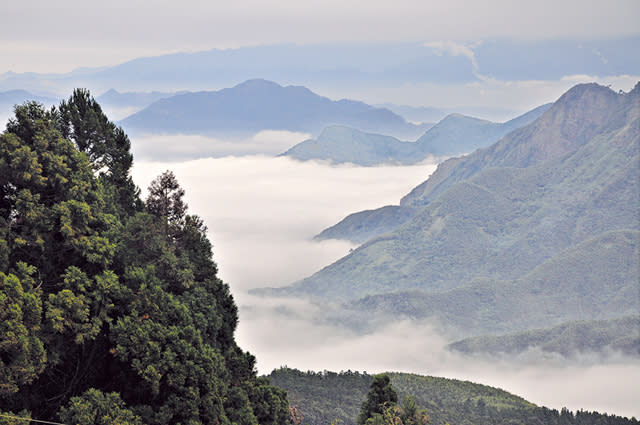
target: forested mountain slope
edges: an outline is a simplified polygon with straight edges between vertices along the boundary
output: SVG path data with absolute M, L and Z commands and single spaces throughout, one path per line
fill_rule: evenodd
M 565 94 L 535 122 L 514 132 L 490 147 L 441 165 L 431 178 L 408 194 L 401 205 L 419 210 L 414 217 L 388 233 L 370 240 L 344 258 L 292 286 L 263 292 L 350 301 L 358 308 L 392 311 L 415 310 L 420 316 L 431 315 L 460 323 L 474 323 L 477 331 L 522 329 L 517 325 L 545 327 L 567 320 L 609 318 L 638 311 L 637 283 L 640 278 L 638 262 L 638 232 L 640 228 L 640 84 L 630 93 L 618 94 L 605 87 L 592 84 L 576 86 Z M 543 306 L 549 310 L 526 308 L 525 297 L 532 305 Z M 515 304 L 525 308 L 515 313 Z M 464 314 L 458 314 L 464 305 Z
M 0 410 L 11 415 L 64 423 L 131 424 L 201 423 L 206 424 L 286 424 L 290 420 L 285 392 L 256 377 L 254 357 L 237 346 L 233 335 L 238 321 L 237 308 L 226 284 L 219 279 L 203 221 L 195 215 L 188 215 L 183 192 L 171 172 L 164 173 L 149 187 L 149 197 L 143 202 L 130 176 L 132 161 L 129 139 L 123 131 L 110 122 L 87 91 L 78 90 L 58 108 L 49 110 L 34 102 L 22 104 L 0 137 Z
M 500 389 L 465 381 L 404 373 L 388 373 L 400 401 L 406 396 L 411 396 L 416 400 L 418 407 L 425 409 L 431 420 L 431 425 L 460 424 L 484 424 L 507 425 L 542 424 L 548 425 L 563 424 L 587 425 L 592 424 L 637 424 L 638 420 L 581 411 L 574 413 L 564 409 L 560 412 L 537 406 L 517 396 Z M 361 406 L 366 396 L 374 376 L 369 374 L 349 371 L 340 373 L 330 372 L 302 372 L 296 369 L 282 368 L 272 372 L 268 377 L 274 384 L 287 390 L 292 404 L 303 417 L 302 423 L 312 425 L 338 424 L 354 425 Z
M 517 129 L 486 149 L 481 149 L 469 155 L 450 159 L 440 164 L 435 173 L 400 200 L 400 208 L 408 208 L 402 216 L 414 216 L 411 208 L 422 207 L 438 197 L 454 184 L 465 180 L 486 169 L 494 167 L 528 167 L 571 153 L 599 132 L 605 134 L 615 130 L 606 126 L 618 127 L 622 131 L 627 125 L 627 136 L 632 137 L 638 126 L 634 120 L 637 116 L 637 98 L 638 86 L 631 92 L 623 96 L 596 84 L 583 84 L 575 87 L 562 96 L 551 108 L 530 125 Z M 323 239 L 329 238 L 346 239 L 364 243 L 363 234 L 369 238 L 394 230 L 384 222 L 389 220 L 381 211 L 374 210 L 367 212 L 358 213 L 357 221 L 353 215 L 320 233 Z M 620 122 L 626 120 L 626 124 Z

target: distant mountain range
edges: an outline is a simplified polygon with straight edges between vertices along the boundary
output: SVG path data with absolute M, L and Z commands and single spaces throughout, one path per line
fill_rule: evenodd
M 495 142 L 510 132 L 533 122 L 553 105 L 549 103 L 538 107 L 522 115 L 503 123 L 497 123 L 457 114 L 450 114 L 430 129 L 416 141 L 423 151 L 438 156 L 450 156 L 466 154 Z
M 129 92 L 121 93 L 114 89 L 109 89 L 108 91 L 96 97 L 96 99 L 102 107 L 132 107 L 143 108 L 148 106 L 154 102 L 164 98 L 186 93 L 187 92 L 160 92 L 156 91 L 148 92 Z
M 409 121 L 414 123 L 429 122 L 438 122 L 451 113 L 456 111 L 450 111 L 446 109 L 433 107 L 419 107 L 403 105 L 399 105 L 388 102 L 375 105 L 375 106 L 388 109 L 402 116 Z
M 374 105 L 378 107 L 386 108 L 397 114 L 402 116 L 409 121 L 414 123 L 431 122 L 439 122 L 448 115 L 456 113 L 460 113 L 471 116 L 496 116 L 505 117 L 514 116 L 519 112 L 507 107 L 496 107 L 482 106 L 476 107 L 468 106 L 460 108 L 452 108 L 432 107 L 418 106 L 400 105 L 389 102 Z
M 18 89 L 0 92 L 0 128 L 4 131 L 4 121 L 13 115 L 13 110 L 14 106 L 32 100 L 43 104 L 47 106 L 51 106 L 58 103 L 59 99 L 53 97 L 43 96 L 37 96 L 25 90 Z
M 478 148 L 485 147 L 501 138 L 512 130 L 530 123 L 536 119 L 552 105 L 547 103 L 505 123 L 495 123 L 458 114 L 451 114 L 429 129 L 415 142 L 403 142 L 392 137 L 367 133 L 355 129 L 342 126 L 332 126 L 324 129 L 318 138 L 303 141 L 282 154 L 300 160 L 309 160 L 313 159 L 326 160 L 336 163 L 351 163 L 368 166 L 386 163 L 415 164 L 430 156 L 452 156 L 471 152 Z
M 373 107 L 364 103 L 345 99 L 336 101 L 317 95 L 305 87 L 295 86 L 284 87 L 272 82 L 260 79 L 246 81 L 231 88 L 210 92 L 187 93 L 158 100 L 142 110 L 119 122 L 129 133 L 136 134 L 153 133 L 208 134 L 216 136 L 237 135 L 249 135 L 264 130 L 283 130 L 316 134 L 329 125 L 335 124 L 355 127 L 359 129 L 404 137 L 417 137 L 424 132 L 428 125 L 417 125 L 406 122 L 403 118 L 386 109 Z
M 582 353 L 598 354 L 604 356 L 613 352 L 636 356 L 640 353 L 640 316 L 635 315 L 617 319 L 590 321 L 579 321 L 564 323 L 549 329 L 538 329 L 498 336 L 485 336 L 469 338 L 449 344 L 451 350 L 464 353 L 482 353 L 494 356 L 512 356 L 524 353 L 528 350 L 537 349 L 537 353 L 552 354 L 558 354 L 569 358 L 574 357 Z
M 289 84 L 305 84 L 312 87 L 336 87 L 342 91 L 349 88 L 386 87 L 422 83 L 443 84 L 479 82 L 481 75 L 502 81 L 525 80 L 556 80 L 569 75 L 637 75 L 640 55 L 638 35 L 619 39 L 595 40 L 543 40 L 531 41 L 496 39 L 483 41 L 474 45 L 442 42 L 330 43 L 308 45 L 294 44 L 269 45 L 166 54 L 161 56 L 137 58 L 117 65 L 98 68 L 80 68 L 65 74 L 8 73 L 0 74 L 0 90 L 23 89 L 37 93 L 54 92 L 63 97 L 77 87 L 85 87 L 99 94 L 113 87 L 119 91 L 163 91 L 215 89 L 233 85 L 256 76 Z
M 137 108 L 141 109 L 160 99 L 173 96 L 183 92 L 133 92 L 121 93 L 113 89 L 109 89 L 108 91 L 95 97 L 102 108 Z M 18 89 L 0 92 L 0 108 L 5 109 L 9 108 L 12 109 L 14 105 L 21 104 L 27 101 L 35 101 L 43 104 L 46 106 L 58 104 L 61 99 L 53 96 L 42 96 L 34 94 L 26 90 Z
M 56 103 L 59 101 L 57 98 L 44 96 L 37 96 L 25 90 L 11 90 L 0 93 L 0 104 L 3 109 L 8 106 L 12 107 L 17 104 L 21 104 L 27 101 L 33 100 L 45 104 L 51 104 Z
M 318 299 L 346 302 L 343 309 L 352 322 L 386 314 L 393 317 L 432 318 L 466 336 L 498 334 L 556 326 L 567 321 L 613 319 L 640 312 L 638 289 L 640 270 L 640 83 L 630 93 L 617 93 L 596 84 L 584 84 L 570 89 L 533 123 L 512 132 L 488 148 L 442 163 L 431 177 L 404 197 L 399 206 L 352 215 L 344 235 L 352 239 L 353 231 L 371 237 L 363 246 L 304 280 L 283 288 L 257 290 L 261 294 L 307 296 Z
M 213 136 L 231 142 L 249 137 L 263 130 L 284 130 L 308 133 L 321 131 L 318 138 L 303 141 L 281 154 L 300 160 L 320 159 L 338 163 L 348 162 L 365 166 L 387 163 L 412 164 L 422 161 L 430 155 L 449 156 L 468 152 L 488 145 L 513 129 L 531 122 L 550 106 L 544 105 L 506 123 L 495 123 L 458 114 L 450 114 L 433 127 L 427 123 L 419 125 L 409 123 L 402 117 L 388 110 L 349 100 L 333 101 L 317 95 L 303 87 L 286 87 L 264 80 L 250 80 L 234 87 L 215 92 L 122 92 L 111 89 L 95 98 L 110 116 L 126 117 L 118 122 L 133 136 L 156 134 L 196 134 Z M 23 89 L 0 93 L 0 103 L 9 115 L 13 105 L 30 99 L 51 105 L 57 103 L 57 99 L 33 95 Z M 385 133 L 412 137 L 417 142 L 404 142 L 392 136 L 367 132 L 368 129 Z M 272 153 L 277 150 L 268 145 L 254 153 Z M 216 151 L 215 146 L 208 146 L 201 154 L 208 155 Z M 157 156 L 163 156 L 163 150 L 157 150 Z M 194 156 L 193 149 L 188 149 L 190 157 Z
M 316 139 L 309 139 L 297 144 L 285 152 L 280 156 L 287 156 L 299 160 L 327 160 L 333 163 L 351 163 L 368 166 L 384 163 L 393 163 L 410 164 L 419 162 L 425 159 L 426 154 L 422 153 L 417 145 L 412 142 L 404 142 L 390 136 L 368 133 L 352 128 L 344 126 L 333 125 L 324 129 Z

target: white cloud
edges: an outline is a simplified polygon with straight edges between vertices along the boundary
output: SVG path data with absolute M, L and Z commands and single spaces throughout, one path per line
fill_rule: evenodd
M 201 216 L 206 222 L 214 248 L 214 256 L 219 265 L 222 277 L 229 282 L 237 296 L 244 296 L 244 291 L 250 288 L 268 286 L 280 286 L 302 278 L 345 255 L 353 245 L 343 241 L 312 242 L 313 236 L 353 212 L 399 202 L 400 198 L 435 170 L 435 163 L 412 166 L 360 167 L 348 165 L 332 166 L 319 162 L 298 162 L 285 157 L 273 158 L 269 157 L 248 156 L 244 157 L 211 158 L 185 162 L 136 162 L 133 171 L 134 180 L 142 188 L 146 188 L 152 179 L 167 169 L 173 170 L 185 190 L 190 212 Z M 173 143 L 179 143 L 181 139 L 177 137 Z
M 466 44 L 448 40 L 450 41 L 433 41 L 424 43 L 424 46 L 434 49 L 436 53 L 441 55 L 445 53 L 454 56 L 463 56 L 468 58 L 471 62 L 474 73 L 477 75 L 478 69 L 478 65 L 472 47 Z
M 310 134 L 305 133 L 274 130 L 263 130 L 250 137 L 235 139 L 223 139 L 201 135 L 158 135 L 152 134 L 132 137 L 132 149 L 135 158 L 142 160 L 157 160 L 180 161 L 199 158 L 250 155 L 260 154 L 275 155 L 282 153 L 294 145 L 311 137 Z
M 111 121 L 116 122 L 125 118 L 143 109 L 143 107 L 130 106 L 124 107 L 112 107 L 101 105 L 102 110 L 105 114 Z
M 640 362 L 636 359 L 615 356 L 605 361 L 588 357 L 568 360 L 536 352 L 527 353 L 519 357 L 469 357 L 445 351 L 447 340 L 437 333 L 429 322 L 394 321 L 370 334 L 360 335 L 341 328 L 311 323 L 313 318 L 321 317 L 325 311 L 322 307 L 297 300 L 262 300 L 257 305 L 241 310 L 241 319 L 237 335 L 239 345 L 257 355 L 259 372 L 266 373 L 284 365 L 302 370 L 361 371 L 372 373 L 395 371 L 465 380 L 501 388 L 536 404 L 558 409 L 566 407 L 572 410 L 586 409 L 626 416 L 640 416 L 637 397 L 640 386 Z
M 356 370 L 369 372 L 400 371 L 468 380 L 502 388 L 538 404 L 554 408 L 585 409 L 639 417 L 636 396 L 640 390 L 640 363 L 636 360 L 621 359 L 602 364 L 590 359 L 577 360 L 571 367 L 553 357 L 530 353 L 517 361 L 462 357 L 443 350 L 448 340 L 437 333 L 429 322 L 393 321 L 369 334 L 359 335 L 344 328 L 313 322 L 332 306 L 319 306 L 300 299 L 265 299 L 247 295 L 247 289 L 271 285 L 282 285 L 306 276 L 347 253 L 351 244 L 334 241 L 315 243 L 309 240 L 316 233 L 354 211 L 395 203 L 414 186 L 424 180 L 435 169 L 434 165 L 402 167 L 378 167 L 332 166 L 317 162 L 296 162 L 288 158 L 249 157 L 205 159 L 180 163 L 136 162 L 133 179 L 143 188 L 156 176 L 168 168 L 174 171 L 185 190 L 190 212 L 203 216 L 208 227 L 221 277 L 228 283 L 240 307 L 240 320 L 236 338 L 240 346 L 257 356 L 259 372 L 264 373 L 283 365 L 306 370 Z

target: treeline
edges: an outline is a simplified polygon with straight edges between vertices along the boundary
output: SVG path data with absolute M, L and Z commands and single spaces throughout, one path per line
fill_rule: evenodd
M 152 183 L 145 201 L 129 175 L 133 160 L 127 135 L 107 118 L 87 91 L 77 90 L 60 107 L 47 110 L 35 102 L 19 105 L 0 138 L 0 412 L 4 417 L 15 416 L 74 424 L 289 424 L 287 394 L 256 375 L 254 357 L 237 346 L 233 336 L 238 321 L 237 308 L 226 284 L 219 279 L 203 221 L 197 216 L 188 214 L 183 192 L 173 174 L 167 170 Z
M 637 419 L 584 411 L 572 412 L 566 409 L 558 410 L 539 407 L 519 397 L 499 389 L 466 381 L 401 373 L 389 373 L 391 384 L 397 393 L 399 401 L 408 396 L 414 399 L 420 409 L 425 409 L 433 425 L 467 425 L 476 424 L 499 425 L 569 425 L 589 425 L 638 424 Z M 282 368 L 273 371 L 268 377 L 273 384 L 285 389 L 288 393 L 290 404 L 298 409 L 303 418 L 301 423 L 307 425 L 324 425 L 328 424 L 355 425 L 362 405 L 375 376 L 369 374 L 349 371 L 337 373 L 333 372 L 305 372 L 288 368 Z
M 354 424 L 361 405 L 371 384 L 372 376 L 365 373 L 354 372 L 350 371 L 338 373 L 326 371 L 322 372 L 305 372 L 284 367 L 273 371 L 268 377 L 271 383 L 287 391 L 291 408 L 297 408 L 303 416 L 303 425 Z

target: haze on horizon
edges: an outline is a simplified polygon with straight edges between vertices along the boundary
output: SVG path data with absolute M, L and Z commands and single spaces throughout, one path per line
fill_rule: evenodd
M 152 6 L 145 2 L 126 2 L 122 0 L 99 4 L 70 0 L 53 3 L 39 0 L 3 4 L 3 25 L 0 30 L 0 80 L 10 72 L 62 73 L 89 67 L 108 67 L 138 58 L 174 53 L 284 44 L 306 46 L 404 42 L 423 43 L 437 53 L 465 59 L 476 75 L 476 80 L 445 84 L 427 80 L 417 83 L 364 85 L 359 87 L 307 81 L 288 81 L 284 78 L 276 82 L 283 85 L 300 84 L 332 99 L 349 98 L 376 104 L 388 102 L 403 105 L 455 108 L 503 109 L 501 114 L 478 116 L 490 120 L 505 119 L 555 99 L 575 84 L 593 81 L 626 91 L 630 90 L 640 74 L 640 64 L 633 65 L 633 71 L 618 75 L 575 72 L 550 79 L 514 75 L 496 78 L 486 74 L 474 55 L 479 46 L 492 40 L 520 42 L 560 42 L 603 41 L 634 38 L 640 36 L 640 3 L 632 0 L 615 0 L 514 2 L 499 0 L 478 3 L 466 0 L 434 1 L 401 0 L 396 2 L 352 0 L 295 2 L 290 0 L 263 2 L 252 0 L 229 3 L 209 3 L 190 0 L 181 3 L 157 2 Z M 192 87 L 191 90 L 217 90 L 225 87 Z M 103 93 L 89 86 L 96 96 Z M 67 97 L 67 89 L 57 96 Z M 507 63 L 510 59 L 506 57 L 498 59 Z M 330 67 L 331 55 L 325 59 Z
M 65 0 L 53 3 L 42 0 L 28 0 L 19 2 L 6 2 L 3 6 L 3 24 L 0 30 L 0 72 L 67 72 L 76 68 L 113 65 L 133 58 L 182 51 L 190 51 L 283 43 L 302 44 L 336 42 L 420 41 L 425 42 L 454 41 L 470 44 L 493 38 L 532 40 L 549 39 L 609 39 L 639 35 L 640 4 L 633 0 L 614 0 L 513 2 L 504 0 L 493 0 L 479 3 L 466 0 L 438 1 L 401 0 L 396 2 L 353 0 L 344 1 L 332 0 L 298 2 L 290 0 L 264 2 L 253 0 L 234 2 L 204 2 L 189 0 L 180 3 L 160 1 L 150 3 L 116 0 L 106 3 L 89 3 L 78 0 Z

